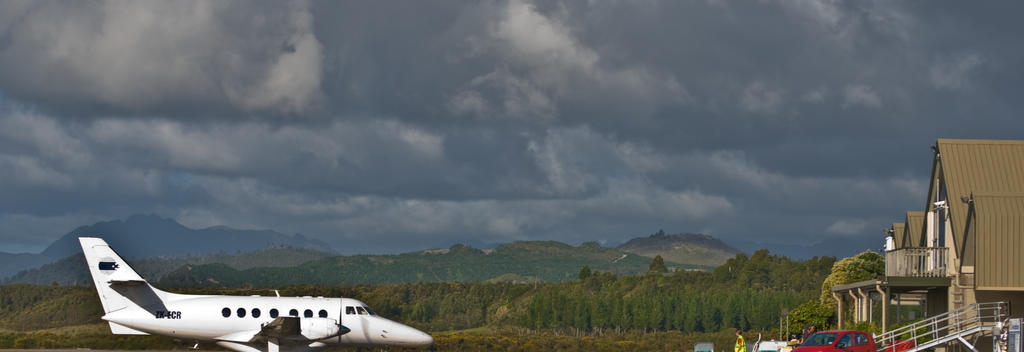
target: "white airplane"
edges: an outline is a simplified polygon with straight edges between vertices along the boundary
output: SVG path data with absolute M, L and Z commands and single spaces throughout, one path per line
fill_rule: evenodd
M 80 237 L 80 243 L 105 313 L 102 319 L 108 322 L 113 334 L 145 335 L 161 335 L 183 340 L 211 341 L 222 347 L 239 352 L 298 352 L 315 351 L 331 345 L 352 346 L 425 346 L 434 343 L 431 336 L 414 328 L 377 316 L 365 303 L 350 298 L 189 295 L 166 292 L 153 287 L 140 276 L 100 238 Z

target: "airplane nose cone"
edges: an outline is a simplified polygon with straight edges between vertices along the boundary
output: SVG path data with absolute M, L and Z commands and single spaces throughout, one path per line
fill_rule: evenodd
M 394 331 L 390 336 L 394 343 L 405 346 L 430 346 L 434 341 L 433 337 L 430 335 L 414 328 L 399 324 L 395 324 L 399 326 L 393 327 Z
M 434 340 L 432 336 L 416 329 L 409 327 L 408 326 L 408 330 L 403 331 L 401 335 L 401 339 L 403 344 L 411 346 L 428 346 L 432 344 Z
M 434 340 L 432 336 L 420 331 L 416 331 L 421 335 L 414 338 L 412 344 L 418 346 L 428 346 L 433 344 Z

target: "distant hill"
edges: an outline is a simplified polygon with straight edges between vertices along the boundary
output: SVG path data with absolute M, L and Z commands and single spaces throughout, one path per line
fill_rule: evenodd
M 718 266 L 742 251 L 732 247 L 717 239 L 708 235 L 698 234 L 684 234 L 666 235 L 663 230 L 646 237 L 634 238 L 615 248 L 623 251 L 650 258 L 660 255 L 665 261 L 683 264 L 711 266 Z
M 134 259 L 128 260 L 132 267 L 148 280 L 155 281 L 188 264 L 199 265 L 216 263 L 240 270 L 258 267 L 289 267 L 334 255 L 309 249 L 285 247 L 278 247 L 237 254 L 218 253 L 197 256 L 177 257 L 161 257 Z M 45 285 L 56 282 L 62 285 L 87 285 L 91 282 L 83 254 L 79 253 L 40 267 L 20 272 L 1 281 L 5 284 L 32 284 Z
M 24 270 L 37 267 L 54 261 L 54 259 L 44 255 L 27 253 L 13 254 L 0 252 L 0 279 Z
M 218 226 L 201 229 L 192 229 L 182 225 L 174 220 L 153 215 L 134 215 L 125 220 L 106 221 L 79 227 L 66 234 L 51 244 L 39 254 L 12 254 L 0 252 L 0 280 L 24 270 L 55 262 L 81 252 L 78 237 L 87 236 L 104 238 L 122 257 L 131 258 L 202 256 L 206 254 L 250 252 L 267 248 L 286 247 L 311 249 L 320 252 L 336 253 L 328 243 L 298 234 L 291 236 L 269 230 L 243 230 L 222 226 Z
M 533 282 L 559 282 L 574 279 L 582 266 L 587 265 L 592 269 L 621 274 L 645 273 L 652 257 L 660 254 L 671 269 L 711 269 L 740 252 L 710 236 L 690 234 L 665 235 L 663 231 L 648 237 L 633 239 L 615 248 L 606 248 L 593 241 L 575 246 L 553 241 L 533 241 L 509 243 L 483 250 L 463 245 L 395 255 L 371 255 L 337 256 L 327 243 L 299 235 L 290 236 L 268 230 L 241 230 L 220 226 L 193 230 L 171 219 L 150 215 L 134 215 L 125 220 L 106 221 L 76 228 L 53 243 L 40 254 L 16 255 L 0 254 L 0 282 L 39 284 L 88 284 L 90 280 L 80 253 L 78 236 L 102 237 L 149 280 L 172 286 L 235 286 L 239 285 L 270 286 L 317 283 L 324 284 L 360 284 L 461 281 Z
M 125 220 L 107 221 L 80 227 L 68 233 L 47 247 L 41 254 L 54 259 L 60 259 L 81 252 L 78 237 L 89 236 L 104 238 L 123 257 L 130 258 L 184 256 L 226 252 L 249 252 L 270 247 L 289 246 L 287 247 L 316 249 L 322 251 L 335 252 L 328 243 L 298 234 L 291 236 L 268 230 L 242 230 L 221 226 L 199 229 L 192 229 L 184 226 L 172 219 L 151 215 L 134 215 Z
M 447 249 L 437 249 L 394 255 L 363 255 L 330 257 L 308 262 L 294 267 L 262 268 L 239 270 L 223 264 L 189 265 L 167 275 L 156 284 L 161 287 L 236 287 L 246 285 L 265 287 L 305 284 L 337 285 L 456 281 L 555 282 L 575 280 L 580 269 L 586 264 L 592 269 L 621 274 L 633 274 L 647 271 L 651 259 L 598 245 L 595 241 L 575 247 L 554 241 L 529 241 L 504 244 L 492 250 L 482 250 L 458 244 Z M 669 264 L 689 268 L 697 266 Z

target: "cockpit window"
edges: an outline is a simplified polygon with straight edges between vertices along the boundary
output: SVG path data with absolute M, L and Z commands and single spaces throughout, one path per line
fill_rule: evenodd
M 367 314 L 366 310 L 362 307 L 360 306 L 356 306 L 358 307 L 355 307 L 358 312 L 359 315 L 367 315 Z
M 370 315 L 376 315 L 369 307 L 365 306 L 361 307 L 364 308 L 369 314 Z
M 355 309 L 353 306 L 346 306 L 345 314 L 348 315 L 352 315 L 356 314 Z

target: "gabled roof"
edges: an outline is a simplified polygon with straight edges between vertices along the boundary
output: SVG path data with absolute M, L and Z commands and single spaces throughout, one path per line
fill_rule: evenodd
M 983 193 L 992 195 L 1024 193 L 1024 141 L 1010 140 L 984 140 L 938 139 L 936 144 L 938 153 L 933 169 L 936 176 L 945 180 L 947 201 L 950 211 L 950 219 L 953 227 L 954 239 L 958 253 L 964 254 L 963 239 L 968 209 L 968 205 L 961 201 L 961 197 Z M 926 208 L 929 212 L 933 209 L 932 199 L 937 186 L 933 178 L 929 191 L 929 199 Z
M 908 211 L 906 214 L 905 225 L 906 223 L 902 247 L 923 247 L 923 242 L 924 232 L 925 212 L 917 211 Z
M 1019 289 L 1024 288 L 1024 265 L 1021 265 L 1021 256 L 1024 251 L 1024 193 L 1010 194 L 974 194 L 974 203 L 977 221 L 976 235 L 971 231 L 976 240 L 976 247 L 979 254 L 976 258 L 976 287 L 982 290 Z
M 904 242 L 905 232 L 905 223 L 893 223 L 891 227 L 892 233 L 894 238 L 894 242 L 895 248 L 902 248 L 906 247 Z

